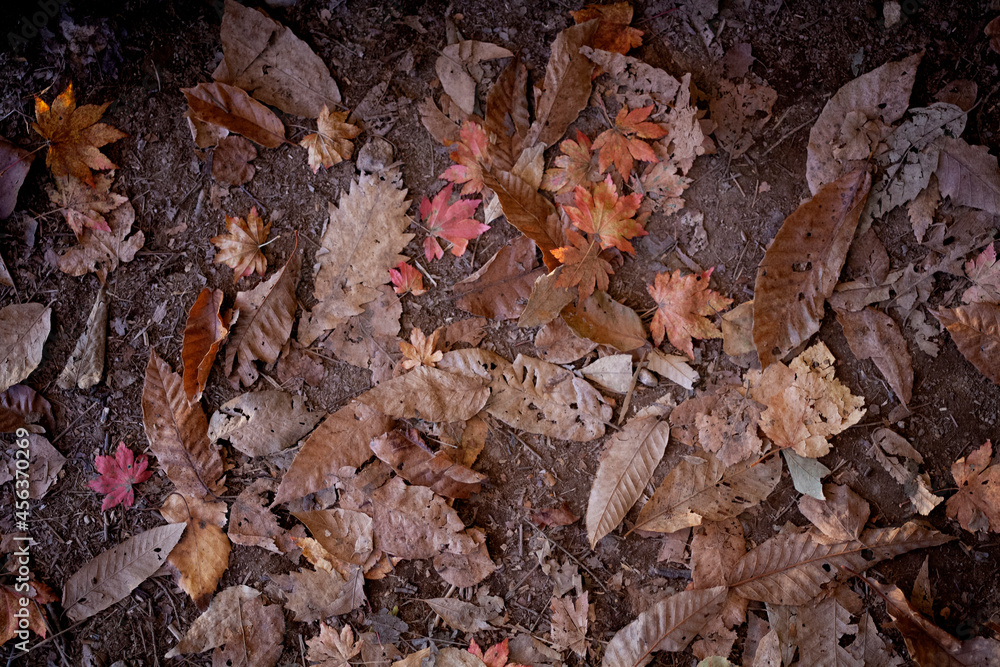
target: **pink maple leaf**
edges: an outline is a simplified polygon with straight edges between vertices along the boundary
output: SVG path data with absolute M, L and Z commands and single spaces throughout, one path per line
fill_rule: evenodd
M 491 227 L 472 218 L 481 203 L 480 199 L 459 199 L 449 204 L 455 184 L 450 183 L 430 200 L 424 196 L 420 206 L 420 216 L 429 233 L 424 242 L 424 249 L 426 260 L 440 259 L 443 255 L 443 251 L 437 239 L 441 238 L 452 243 L 451 253 L 456 256 L 464 254 L 469 240 L 474 239 Z
M 427 291 L 423 286 L 423 277 L 417 269 L 405 262 L 401 262 L 395 269 L 389 269 L 390 279 L 394 287 L 396 294 L 401 295 L 409 291 L 415 296 L 423 294 Z
M 134 502 L 133 485 L 146 481 L 152 474 L 147 468 L 148 462 L 147 455 L 140 455 L 137 460 L 133 453 L 124 443 L 120 442 L 114 456 L 95 455 L 95 466 L 101 476 L 87 483 L 90 489 L 102 494 L 106 494 L 100 510 L 106 511 L 120 504 L 130 508 Z

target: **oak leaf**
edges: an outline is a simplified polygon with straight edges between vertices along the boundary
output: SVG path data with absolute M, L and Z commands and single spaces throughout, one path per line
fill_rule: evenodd
M 443 257 L 443 251 L 437 239 L 440 238 L 451 243 L 451 253 L 456 256 L 464 255 L 469 240 L 477 238 L 481 234 L 490 229 L 489 225 L 481 223 L 472 217 L 483 200 L 460 198 L 450 204 L 454 183 L 450 183 L 431 200 L 424 196 L 420 206 L 420 217 L 428 232 L 423 244 L 425 257 L 429 261 Z
M 148 459 L 144 454 L 137 458 L 124 442 L 120 442 L 114 456 L 95 455 L 95 468 L 101 476 L 88 482 L 88 487 L 100 494 L 106 494 L 100 510 L 105 511 L 121 504 L 128 508 L 134 503 L 134 494 L 133 485 L 146 481 L 152 475 L 148 468 Z
M 722 332 L 706 317 L 724 311 L 733 301 L 709 288 L 709 280 L 714 267 L 701 274 L 693 274 L 682 277 L 679 269 L 672 273 L 666 272 L 656 274 L 653 285 L 646 287 L 657 304 L 657 309 L 651 324 L 651 331 L 655 344 L 660 345 L 666 335 L 672 345 L 687 354 L 689 358 L 694 359 L 692 339 L 722 338 Z
M 938 311 L 931 311 L 941 324 L 945 326 L 962 355 L 970 362 L 985 376 L 996 384 L 1000 384 L 1000 368 L 997 353 L 1000 348 L 1000 305 L 983 302 L 978 302 L 950 309 L 942 309 Z
M 255 205 L 245 219 L 237 217 L 225 216 L 227 234 L 211 237 L 210 242 L 218 248 L 214 261 L 215 264 L 225 264 L 234 270 L 234 284 L 242 277 L 251 276 L 255 271 L 261 276 L 265 275 L 267 261 L 261 250 L 269 234 L 271 223 L 265 223 L 258 214 Z
M 229 335 L 228 314 L 224 317 L 220 313 L 224 292 L 204 287 L 200 293 L 188 314 L 182 345 L 183 377 L 184 390 L 189 400 L 194 401 L 200 400 L 219 349 Z
M 546 273 L 544 267 L 539 267 L 536 257 L 536 245 L 532 240 L 522 235 L 502 247 L 477 271 L 455 284 L 452 289 L 457 296 L 456 306 L 478 316 L 496 320 L 514 319 L 520 316 L 538 278 Z
M 481 125 L 472 121 L 466 121 L 462 124 L 459 141 L 454 144 L 455 148 L 449 155 L 450 159 L 455 163 L 443 172 L 439 178 L 458 184 L 464 184 L 461 192 L 462 196 L 481 192 L 484 186 L 483 174 L 484 168 L 489 166 L 490 162 L 487 152 L 488 138 L 484 129 Z
M 56 97 L 51 107 L 40 98 L 35 97 L 35 111 L 36 121 L 31 127 L 48 141 L 46 164 L 54 176 L 72 176 L 91 186 L 95 185 L 92 170 L 116 169 L 115 165 L 97 149 L 107 144 L 129 136 L 108 124 L 98 122 L 111 103 L 77 107 L 73 86 L 70 82 L 64 91 Z
M 603 5 L 593 4 L 587 5 L 582 9 L 569 12 L 576 23 L 580 24 L 593 19 L 599 19 L 598 28 L 593 36 L 590 44 L 593 48 L 623 54 L 642 45 L 643 31 L 630 27 L 633 15 L 633 6 L 628 2 L 619 2 L 613 4 Z
M 567 289 L 578 286 L 578 301 L 581 303 L 589 298 L 597 288 L 603 292 L 609 288 L 609 276 L 614 273 L 612 266 L 602 255 L 599 240 L 595 235 L 590 241 L 584 236 L 572 230 L 566 230 L 566 238 L 570 245 L 555 249 L 551 252 L 562 264 L 562 270 L 555 284 L 557 288 Z
M 599 237 L 602 248 L 614 247 L 624 252 L 634 253 L 634 249 L 628 240 L 633 238 L 647 235 L 641 220 L 634 219 L 641 202 L 641 195 L 635 193 L 623 197 L 619 196 L 610 175 L 604 181 L 595 184 L 591 191 L 579 185 L 575 190 L 575 206 L 562 206 L 574 225 L 581 230 Z
M 347 121 L 349 112 L 330 112 L 325 103 L 317 119 L 317 132 L 313 134 L 308 134 L 300 141 L 300 145 L 308 150 L 308 163 L 313 172 L 317 173 L 320 167 L 329 168 L 342 161 L 350 159 L 353 153 L 354 146 L 351 140 L 357 137 L 362 131 L 360 127 Z
M 541 185 L 542 189 L 552 192 L 557 195 L 573 191 L 577 186 L 586 185 L 590 179 L 591 166 L 593 154 L 592 143 L 587 136 L 578 130 L 575 141 L 571 139 L 563 140 L 560 144 L 561 154 L 555 158 L 553 167 L 545 171 Z
M 111 232 L 105 215 L 128 201 L 126 197 L 110 191 L 114 176 L 114 172 L 107 174 L 98 174 L 92 184 L 87 184 L 73 176 L 56 177 L 56 189 L 47 189 L 51 201 L 58 206 L 69 226 L 79 240 L 83 235 L 85 228 Z
M 283 124 L 269 108 L 253 99 L 243 89 L 222 82 L 202 83 L 193 88 L 182 89 L 194 119 L 223 127 L 232 132 L 243 136 L 267 148 L 275 148 L 287 142 Z
M 131 203 L 126 201 L 121 205 L 111 210 L 106 219 L 110 232 L 97 229 L 85 229 L 79 239 L 79 244 L 70 248 L 59 257 L 58 266 L 61 271 L 73 277 L 82 276 L 89 272 L 95 273 L 101 284 L 105 283 L 108 274 L 119 266 L 120 262 L 131 262 L 137 252 L 143 245 L 145 237 L 141 229 L 130 235 L 135 218 L 135 210 Z
M 959 458 L 952 466 L 951 472 L 959 491 L 948 500 L 946 506 L 948 516 L 958 521 L 962 527 L 971 532 L 1000 532 L 1000 465 L 990 465 L 992 454 L 992 444 L 988 439 L 986 443 L 966 457 Z
M 614 127 L 604 131 L 594 140 L 593 147 L 595 151 L 599 151 L 599 169 L 602 174 L 613 164 L 623 179 L 630 179 L 633 160 L 655 163 L 659 160 L 652 148 L 644 139 L 660 139 L 668 133 L 660 124 L 647 120 L 653 109 L 653 105 L 630 111 L 627 106 L 623 105 L 616 117 Z
M 410 342 L 400 341 L 400 348 L 405 358 L 400 364 L 406 371 L 422 366 L 434 367 L 443 356 L 443 352 L 438 348 L 441 329 L 435 330 L 428 338 L 419 327 L 415 327 L 410 333 Z
M 408 292 L 412 293 L 415 297 L 427 292 L 423 285 L 423 276 L 417 269 L 405 261 L 401 261 L 395 268 L 389 269 L 390 280 L 397 295 L 402 295 Z

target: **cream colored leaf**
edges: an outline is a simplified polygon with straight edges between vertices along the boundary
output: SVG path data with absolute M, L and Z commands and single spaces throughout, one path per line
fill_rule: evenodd
M 191 653 L 199 653 L 224 644 L 229 637 L 239 633 L 242 623 L 240 611 L 242 605 L 259 597 L 261 593 L 248 586 L 238 585 L 226 589 L 216 596 L 209 608 L 194 621 L 181 641 L 163 656 L 169 658 Z
M 480 61 L 514 56 L 511 51 L 490 43 L 471 40 L 465 40 L 444 47 L 435 64 L 435 70 L 444 90 L 466 114 L 473 114 L 476 95 L 476 81 L 467 70 L 471 66 Z
M 616 528 L 641 495 L 663 456 L 669 440 L 670 426 L 657 415 L 631 419 L 623 429 L 609 438 L 591 488 L 586 519 L 588 536 L 592 548 L 606 535 Z
M 75 385 L 82 389 L 88 389 L 98 383 L 103 376 L 105 356 L 105 348 L 107 333 L 108 307 L 109 302 L 105 288 L 101 287 L 84 328 L 63 371 L 56 382 L 62 389 L 67 390 Z
M 753 326 L 753 300 L 743 303 L 723 314 L 721 326 L 723 335 L 723 347 L 726 354 L 734 357 L 749 353 L 755 350 L 752 334 Z
M 617 354 L 600 358 L 579 370 L 579 373 L 589 380 L 609 391 L 621 394 L 627 393 L 630 387 L 633 373 L 632 366 L 632 357 L 628 354 Z
M 701 376 L 687 362 L 687 358 L 683 356 L 667 354 L 657 349 L 653 349 L 647 358 L 648 368 L 659 375 L 689 390 L 693 389 L 694 384 Z
M 28 377 L 41 362 L 44 343 L 48 336 L 51 324 L 51 309 L 38 303 L 10 304 L 0 310 L 0 392 L 4 391 Z
M 304 398 L 276 390 L 266 390 L 241 395 L 225 403 L 213 414 L 208 427 L 208 437 L 213 443 L 221 439 L 229 441 L 235 449 L 251 457 L 271 455 L 291 446 L 311 431 L 320 418 L 320 413 L 311 412 L 306 408 Z

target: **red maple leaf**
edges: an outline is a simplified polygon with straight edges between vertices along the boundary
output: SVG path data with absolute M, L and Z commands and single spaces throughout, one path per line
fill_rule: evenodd
M 562 206 L 575 226 L 585 232 L 599 236 L 602 248 L 615 247 L 624 252 L 634 253 L 634 249 L 628 239 L 647 234 L 641 222 L 634 217 L 641 203 L 641 195 L 634 193 L 624 197 L 620 197 L 610 176 L 602 183 L 597 183 L 593 189 L 593 193 L 581 186 L 577 186 L 575 192 L 576 207 Z
M 541 185 L 542 189 L 559 194 L 572 191 L 578 186 L 586 183 L 592 160 L 592 142 L 581 132 L 577 130 L 577 140 L 567 139 L 559 143 L 562 154 L 556 157 L 554 162 L 556 166 L 545 171 Z
M 508 663 L 509 653 L 508 639 L 505 638 L 501 643 L 496 644 L 488 649 L 484 654 L 482 650 L 474 640 L 471 640 L 468 652 L 478 658 L 488 667 L 527 667 L 527 666 L 514 663 Z
M 564 265 L 556 282 L 557 287 L 568 288 L 579 284 L 579 302 L 583 303 L 596 289 L 607 290 L 609 283 L 609 275 L 614 273 L 610 263 L 600 256 L 600 247 L 595 237 L 589 241 L 583 236 L 568 228 L 565 235 L 572 245 L 554 249 L 552 254 Z
M 424 196 L 420 208 L 420 215 L 429 233 L 424 242 L 424 252 L 428 261 L 441 258 L 444 253 L 436 238 L 441 238 L 452 243 L 451 253 L 459 257 L 465 252 L 469 240 L 476 238 L 484 232 L 490 229 L 489 225 L 479 222 L 472 217 L 480 204 L 480 199 L 459 199 L 450 204 L 454 184 L 450 183 L 431 200 Z
M 440 178 L 459 184 L 464 184 L 461 194 L 466 195 L 481 192 L 484 187 L 483 176 L 483 166 L 490 164 L 486 152 L 488 144 L 488 138 L 484 128 L 480 125 L 471 121 L 465 121 L 460 131 L 460 141 L 452 142 L 457 148 L 449 154 L 450 159 L 456 163 L 447 169 Z
M 101 476 L 89 482 L 88 486 L 97 493 L 106 494 L 101 509 L 105 511 L 120 504 L 130 508 L 134 502 L 133 485 L 143 482 L 151 476 L 151 472 L 147 470 L 148 460 L 147 455 L 140 455 L 137 460 L 133 453 L 124 443 L 120 442 L 114 456 L 95 455 L 95 466 Z
M 692 339 L 721 338 L 723 333 L 706 317 L 727 309 L 732 300 L 709 288 L 709 279 L 715 267 L 700 274 L 681 276 L 679 271 L 658 273 L 655 277 L 654 284 L 646 287 L 657 304 L 657 309 L 651 324 L 651 330 L 655 344 L 660 345 L 666 335 L 672 345 L 694 359 Z
M 594 140 L 593 148 L 599 151 L 599 167 L 602 174 L 613 164 L 621 175 L 628 181 L 632 169 L 633 159 L 642 161 L 655 163 L 659 161 L 651 146 L 641 139 L 660 139 L 668 133 L 659 123 L 646 121 L 653 109 L 653 105 L 630 111 L 624 104 L 616 117 L 614 127 L 605 131 Z
M 427 291 L 423 286 L 422 276 L 420 272 L 412 266 L 406 262 L 402 262 L 394 269 L 389 269 L 390 279 L 394 287 L 396 294 L 401 295 L 409 291 L 416 296 L 423 294 Z

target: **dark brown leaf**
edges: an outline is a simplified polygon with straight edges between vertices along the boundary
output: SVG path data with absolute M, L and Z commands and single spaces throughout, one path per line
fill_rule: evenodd
M 524 180 L 513 173 L 501 170 L 483 170 L 484 184 L 496 193 L 503 212 L 509 223 L 534 242 L 541 249 L 546 267 L 551 271 L 561 264 L 553 255 L 552 251 L 567 244 L 563 225 L 551 202 Z
M 907 405 L 912 397 L 913 373 L 911 356 L 907 349 L 906 342 L 894 320 L 887 314 L 872 308 L 867 308 L 858 312 L 838 311 L 837 316 L 852 351 L 856 358 L 873 360 L 903 405 Z
M 503 247 L 476 272 L 454 285 L 453 290 L 458 297 L 455 303 L 462 309 L 475 315 L 496 320 L 514 319 L 520 316 L 529 297 L 536 280 L 545 273 L 544 267 L 537 267 L 535 244 L 525 236 L 521 236 Z
M 275 148 L 286 142 L 284 126 L 275 114 L 264 105 L 254 100 L 242 89 L 222 83 L 202 83 L 193 88 L 181 89 L 185 96 L 195 118 L 199 120 L 221 126 L 268 148 Z
M 200 399 L 218 351 L 229 334 L 228 322 L 220 314 L 224 292 L 204 287 L 200 293 L 188 314 L 188 318 L 185 327 L 182 348 L 183 378 L 185 393 L 190 400 L 196 401 Z
M 621 303 L 612 299 L 605 291 L 597 290 L 581 304 L 573 304 L 566 306 L 562 312 L 562 317 L 576 334 L 599 344 L 609 345 L 623 352 L 631 351 L 646 344 L 646 333 L 641 320 L 635 311 Z

